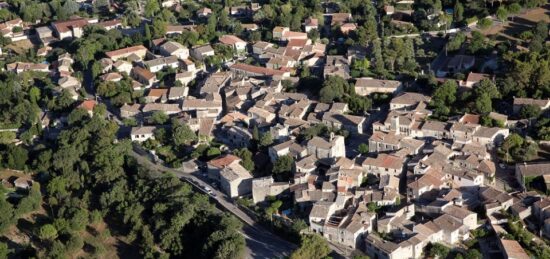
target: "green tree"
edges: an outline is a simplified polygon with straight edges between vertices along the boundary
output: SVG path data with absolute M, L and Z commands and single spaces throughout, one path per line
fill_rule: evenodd
M 444 245 L 443 245 L 439 243 L 432 243 L 430 248 L 429 249 L 428 255 L 432 257 L 446 258 L 450 251 L 450 249 Z
M 178 146 L 184 145 L 188 145 L 197 140 L 198 138 L 195 132 L 186 124 L 177 124 L 173 126 L 173 140 L 175 145 Z
M 496 14 L 497 18 L 503 22 L 505 22 L 507 19 L 509 14 L 507 9 L 503 6 L 501 6 L 497 9 Z
M 9 249 L 7 244 L 3 242 L 0 242 L 0 258 L 8 258 L 8 255 L 12 252 L 11 249 Z
M 288 179 L 293 167 L 294 159 L 289 155 L 286 155 L 279 157 L 275 162 L 273 166 L 272 173 L 280 177 L 282 179 Z
M 155 111 L 151 116 L 150 118 L 153 123 L 158 124 L 163 124 L 167 122 L 169 118 L 168 116 L 165 112 L 161 111 Z
M 9 202 L 4 199 L 0 199 L 0 211 L 2 211 L 2 213 L 0 213 L 0 234 L 3 234 L 10 226 L 14 224 L 16 220 L 15 217 L 15 212 L 13 206 Z
M 364 155 L 368 153 L 369 152 L 369 148 L 367 144 L 363 143 L 361 143 L 358 147 L 359 154 L 360 153 Z
M 463 13 L 464 15 L 464 7 L 460 1 L 461 0 L 456 0 L 454 7 L 454 20 L 458 23 L 462 22 L 464 18 Z
M 322 237 L 316 234 L 311 234 L 307 235 L 303 235 L 301 241 L 300 247 L 291 254 L 290 259 L 302 259 L 321 258 L 325 258 L 331 251 L 328 245 L 326 240 Z
M 342 99 L 349 86 L 348 82 L 344 79 L 340 77 L 336 76 L 329 76 L 324 82 L 321 90 L 320 91 L 320 102 L 331 103 L 335 101 L 343 100 Z
M 520 13 L 521 9 L 521 5 L 517 3 L 511 3 L 507 8 L 509 14 L 514 16 Z M 512 20 L 514 19 L 512 16 Z
M 541 110 L 539 106 L 528 104 L 530 105 L 525 105 L 521 107 L 519 114 L 520 118 L 526 119 L 538 117 L 541 113 Z
M 145 12 L 144 13 L 146 17 L 153 17 L 156 13 L 160 11 L 160 6 L 158 1 L 156 0 L 148 0 L 144 8 Z
M 486 114 L 492 111 L 492 104 L 491 99 L 488 94 L 484 93 L 476 99 L 475 104 L 476 111 L 480 114 Z
M 479 20 L 477 24 L 479 28 L 483 29 L 487 29 L 493 25 L 491 24 L 493 24 L 491 19 L 487 18 L 483 18 Z
M 50 241 L 56 238 L 57 238 L 58 232 L 57 234 L 57 229 L 51 224 L 46 224 L 40 227 L 38 235 L 40 239 L 45 240 L 50 240 Z
M 253 155 L 251 151 L 247 148 L 242 148 L 234 151 L 234 154 L 240 158 L 241 158 L 241 160 L 240 164 L 246 169 L 251 172 L 254 170 L 255 165 L 253 159 Z
M 267 133 L 262 134 L 260 140 L 260 145 L 263 147 L 267 147 L 273 144 L 273 139 L 270 132 L 265 132 Z
M 434 112 L 436 116 L 442 118 L 446 118 L 451 112 L 451 108 L 456 100 L 457 84 L 454 80 L 448 80 L 440 86 L 434 91 L 430 105 L 435 108 Z

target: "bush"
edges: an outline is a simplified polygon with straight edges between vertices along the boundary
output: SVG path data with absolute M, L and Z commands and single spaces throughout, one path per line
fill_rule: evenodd
M 480 29 L 486 29 L 492 26 L 492 20 L 491 20 L 488 18 L 484 18 L 480 20 L 479 20 L 477 24 Z

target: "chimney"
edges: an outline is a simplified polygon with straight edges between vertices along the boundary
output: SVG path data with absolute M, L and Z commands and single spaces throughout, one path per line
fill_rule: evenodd
M 333 141 L 335 136 L 333 131 L 332 133 L 331 131 L 330 136 L 330 142 L 332 142 Z
M 399 117 L 396 115 L 391 118 L 391 123 L 390 128 L 391 130 L 395 130 L 395 131 L 398 136 L 399 132 Z

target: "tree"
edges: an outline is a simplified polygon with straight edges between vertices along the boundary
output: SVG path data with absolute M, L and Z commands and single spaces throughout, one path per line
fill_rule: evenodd
M 503 6 L 501 6 L 497 9 L 496 14 L 497 18 L 503 22 L 505 22 L 508 17 L 508 10 Z
M 484 114 L 488 113 L 492 111 L 492 104 L 491 99 L 487 93 L 484 93 L 476 99 L 475 104 L 476 111 L 480 114 Z
M 439 243 L 433 243 L 429 249 L 428 255 L 432 257 L 446 258 L 450 251 L 451 250 L 447 247 Z
M 155 111 L 151 116 L 150 118 L 153 123 L 158 124 L 163 124 L 167 122 L 168 120 L 169 119 L 167 114 L 163 111 Z
M 14 209 L 11 203 L 10 203 L 4 199 L 0 199 L 0 211 L 2 211 L 2 213 L 0 213 L 0 234 L 3 234 L 11 225 L 15 223 L 16 220 L 14 216 Z
M 344 79 L 338 76 L 330 76 L 323 82 L 323 87 L 320 91 L 320 102 L 330 103 L 341 100 L 349 86 L 348 82 Z
M 479 20 L 477 24 L 480 29 L 487 29 L 492 26 L 492 20 L 488 18 L 483 18 Z
M 38 235 L 40 239 L 45 240 L 50 240 L 50 241 L 56 238 L 58 234 L 57 231 L 57 229 L 51 224 L 46 224 L 41 227 L 40 227 Z
M 240 158 L 241 158 L 241 162 L 240 163 L 243 167 L 249 171 L 253 171 L 255 166 L 252 156 L 253 156 L 252 152 L 246 148 L 242 148 L 234 151 L 234 154 Z
M 525 105 L 521 107 L 519 114 L 520 118 L 524 119 L 528 119 L 537 117 L 540 115 L 541 111 L 540 107 L 535 105 L 529 104 L 530 105 Z
M 184 145 L 188 145 L 197 140 L 198 139 L 196 133 L 186 124 L 176 124 L 173 128 L 173 140 L 175 145 L 178 146 Z
M 292 171 L 294 160 L 290 155 L 286 155 L 279 157 L 275 162 L 272 170 L 273 174 L 280 176 L 283 179 L 288 179 L 290 172 Z
M 512 3 L 512 4 L 508 6 L 507 11 L 508 9 L 509 14 L 514 16 L 520 13 L 521 9 L 521 5 L 517 3 Z M 514 18 L 515 17 L 512 17 L 512 21 Z
M 328 245 L 326 240 L 322 237 L 316 234 L 311 234 L 307 235 L 303 235 L 301 239 L 301 243 L 300 247 L 291 254 L 290 259 L 304 259 L 319 258 L 323 258 L 327 256 L 331 251 Z
M 273 143 L 273 139 L 270 132 L 265 132 L 267 133 L 262 134 L 260 140 L 260 144 L 262 147 L 266 147 L 272 144 Z
M 7 244 L 3 242 L 0 242 L 0 258 L 8 258 L 8 256 L 11 252 L 11 249 L 9 249 Z
M 457 84 L 454 80 L 448 80 L 440 86 L 436 88 L 433 94 L 432 101 L 431 99 L 430 105 L 435 108 L 434 112 L 437 117 L 441 117 L 445 118 L 447 116 L 451 113 L 451 108 L 456 100 Z
M 157 0 L 148 0 L 145 6 L 145 13 L 144 13 L 146 17 L 153 17 L 159 10 L 160 12 L 160 6 Z
M 454 8 L 454 20 L 458 23 L 462 22 L 464 18 L 463 16 L 464 12 L 464 7 L 460 1 L 461 0 L 456 0 Z
M 367 144 L 363 143 L 361 143 L 358 147 L 359 154 L 360 153 L 364 155 L 368 153 L 369 152 L 369 148 Z

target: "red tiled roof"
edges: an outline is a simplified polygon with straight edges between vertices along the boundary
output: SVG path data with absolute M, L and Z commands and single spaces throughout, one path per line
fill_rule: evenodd
M 78 107 L 89 111 L 93 111 L 94 108 L 97 103 L 93 100 L 84 100 Z
M 107 56 L 111 58 L 125 54 L 132 53 L 142 50 L 148 50 L 142 45 L 137 45 L 139 46 L 134 46 L 121 49 L 107 52 L 105 53 L 106 55 Z
M 218 168 L 223 168 L 229 165 L 235 161 L 240 160 L 240 158 L 236 156 L 230 154 L 226 155 L 226 156 L 214 159 L 208 162 L 211 165 Z

